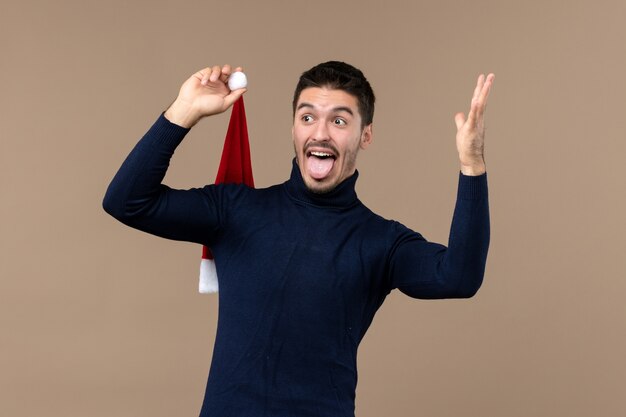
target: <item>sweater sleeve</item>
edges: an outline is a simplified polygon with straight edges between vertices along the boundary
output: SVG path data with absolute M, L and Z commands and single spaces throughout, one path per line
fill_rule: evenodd
M 169 166 L 170 160 L 176 148 L 190 130 L 172 123 L 162 114 L 129 154 L 114 177 L 107 190 L 103 202 L 103 207 L 105 211 L 126 225 L 152 234 L 170 239 L 188 241 L 203 244 L 209 244 L 210 238 L 219 228 L 221 221 L 218 208 L 216 187 L 212 186 L 182 190 L 173 189 L 161 183 Z
M 466 176 L 459 172 L 458 193 L 447 247 L 440 244 L 428 242 L 420 235 L 400 225 L 400 235 L 391 253 L 390 268 L 392 288 L 397 288 L 404 293 L 414 298 L 430 299 L 453 298 L 468 298 L 473 296 L 481 286 L 485 269 L 490 236 L 487 177 L 486 173 L 479 176 Z

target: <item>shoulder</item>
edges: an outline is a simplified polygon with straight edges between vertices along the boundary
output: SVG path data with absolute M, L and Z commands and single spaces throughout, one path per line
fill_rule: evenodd
M 413 230 L 396 220 L 387 218 L 374 212 L 363 204 L 361 204 L 361 209 L 363 212 L 362 217 L 366 223 L 369 232 L 374 235 L 378 239 L 383 241 L 386 247 L 393 251 L 393 248 L 405 241 L 410 240 L 424 240 L 421 234 Z
M 281 192 L 279 185 L 275 185 L 265 188 L 255 188 L 242 184 L 236 184 L 231 183 L 227 184 L 214 184 L 206 185 L 196 191 L 203 193 L 207 199 L 214 203 L 219 205 L 224 209 L 230 210 L 237 209 L 258 209 L 263 206 L 269 204 L 279 204 Z

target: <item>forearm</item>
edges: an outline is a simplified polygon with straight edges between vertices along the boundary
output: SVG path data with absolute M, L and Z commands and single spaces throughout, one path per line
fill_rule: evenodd
M 428 299 L 455 298 L 465 298 L 473 296 L 481 285 L 483 277 L 489 243 L 490 229 L 486 174 L 478 176 L 466 176 L 459 173 L 459 185 L 456 203 L 449 236 L 448 247 L 441 244 L 425 241 L 419 234 L 407 235 L 394 253 L 392 263 L 392 278 L 395 286 L 410 297 Z
M 148 131 L 135 146 L 123 163 L 114 177 L 107 190 L 103 202 L 103 207 L 109 214 L 121 220 L 129 218 L 145 209 L 158 195 L 161 183 L 167 171 L 171 157 L 175 149 L 189 130 L 171 123 L 161 115 Z
M 450 282 L 457 297 L 468 297 L 474 295 L 481 285 L 483 279 L 490 238 L 490 225 L 488 199 L 487 175 L 484 171 L 483 174 L 473 176 L 461 174 L 459 178 L 459 185 L 456 202 L 447 249 L 442 260 L 441 271 Z
M 202 117 L 193 107 L 193 105 L 181 99 L 177 99 L 172 103 L 164 113 L 165 118 L 172 123 L 184 128 L 189 129 L 195 125 Z

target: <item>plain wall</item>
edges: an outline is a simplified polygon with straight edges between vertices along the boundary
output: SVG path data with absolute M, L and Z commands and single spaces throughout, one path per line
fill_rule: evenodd
M 201 406 L 215 333 L 218 298 L 197 293 L 200 246 L 156 238 L 121 225 L 100 208 L 105 189 L 128 152 L 175 97 L 184 79 L 205 66 L 228 63 L 245 67 L 250 85 L 245 97 L 255 180 L 261 188 L 287 179 L 293 152 L 291 141 L 291 96 L 300 72 L 329 58 L 347 61 L 362 69 L 378 94 L 373 145 L 359 156 L 357 190 L 362 201 L 384 217 L 397 219 L 434 242 L 447 243 L 459 173 L 453 113 L 466 110 L 479 72 L 497 73 L 487 112 L 486 159 L 489 178 L 492 237 L 484 284 L 475 299 L 419 302 L 394 290 L 378 313 L 358 352 L 357 416 L 520 416 L 626 416 L 625 196 L 626 114 L 626 1 L 315 1 L 73 1 L 3 2 L 0 17 L 0 198 L 0 325 L 0 416 L 196 416 Z M 229 117 L 225 113 L 197 125 L 176 152 L 165 182 L 180 189 L 213 182 Z

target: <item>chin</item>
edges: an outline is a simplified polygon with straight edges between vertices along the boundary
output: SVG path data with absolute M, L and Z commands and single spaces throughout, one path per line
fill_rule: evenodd
M 323 187 L 319 187 L 313 188 L 309 186 L 307 186 L 307 189 L 311 192 L 315 194 L 325 194 L 331 192 L 334 188 L 333 186 Z
M 337 184 L 334 180 L 321 181 L 317 181 L 311 178 L 303 177 L 307 179 L 304 180 L 305 185 L 310 192 L 317 194 L 324 194 L 332 191 L 336 188 Z
M 322 183 L 320 183 L 311 179 L 305 179 L 304 182 L 307 189 L 311 192 L 317 194 L 322 194 L 326 193 L 331 190 L 329 189 L 331 185 L 326 185 Z

